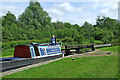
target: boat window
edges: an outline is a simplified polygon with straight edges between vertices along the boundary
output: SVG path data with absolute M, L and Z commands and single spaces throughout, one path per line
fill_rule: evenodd
M 39 49 L 38 51 L 38 46 L 37 45 L 33 45 L 35 51 L 35 55 L 38 56 L 40 56 Z

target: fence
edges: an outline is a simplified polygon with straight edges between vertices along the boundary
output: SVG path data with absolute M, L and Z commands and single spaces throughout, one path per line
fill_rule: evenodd
M 94 51 L 96 49 L 94 48 L 105 47 L 111 46 L 111 44 L 107 44 L 97 45 L 92 44 L 88 45 L 80 45 L 82 44 L 76 45 L 69 45 L 65 44 L 65 49 L 62 49 L 62 51 L 64 51 L 66 55 L 69 55 L 71 52 L 71 50 L 74 50 L 76 54 L 77 53 L 81 53 L 80 50 L 80 49 L 91 48 L 91 51 Z

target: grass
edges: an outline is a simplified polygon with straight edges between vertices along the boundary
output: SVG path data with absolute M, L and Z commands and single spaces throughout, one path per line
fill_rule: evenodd
M 104 42 L 97 40 L 96 41 L 95 39 L 94 44 L 99 44 L 97 45 L 102 44 L 104 43 Z M 90 41 L 87 41 L 83 42 L 83 44 L 91 44 L 91 42 Z
M 114 53 L 114 54 L 118 54 L 118 49 L 120 46 L 111 46 L 113 47 L 109 47 L 99 48 L 103 51 L 110 51 Z
M 1 55 L 0 53 L 0 58 L 11 57 L 13 57 L 14 52 L 14 48 L 10 48 L 12 49 L 3 50 L 2 53 Z
M 102 56 L 100 57 L 89 57 L 75 58 L 75 61 L 72 61 L 71 58 L 67 58 L 57 61 L 44 65 L 37 67 L 32 68 L 19 72 L 9 75 L 2 77 L 5 78 L 117 78 L 118 76 L 118 57 L 116 56 Z
M 2 77 L 5 78 L 118 78 L 118 56 L 112 55 L 108 55 L 110 56 L 103 56 L 91 57 L 87 57 L 75 58 L 75 61 L 72 61 L 71 58 L 67 58 L 57 61 L 44 65 L 32 68 L 22 71 L 9 75 Z M 115 46 L 111 47 L 99 48 L 103 51 L 110 51 L 116 54 L 118 53 L 117 50 L 118 50 L 118 46 Z
M 119 54 L 118 53 L 118 47 L 120 46 L 111 46 L 113 47 L 109 47 L 97 48 L 98 49 L 102 49 L 99 51 L 95 52 L 89 55 L 103 55 L 108 53 L 106 52 L 111 52 L 112 54 L 111 55 Z

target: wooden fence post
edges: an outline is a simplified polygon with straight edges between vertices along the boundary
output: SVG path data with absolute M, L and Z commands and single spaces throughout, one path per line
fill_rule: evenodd
M 78 48 L 74 50 L 76 50 L 76 53 L 80 53 L 80 49 Z
M 69 55 L 70 53 L 70 48 L 69 50 L 67 44 L 65 44 L 65 51 L 66 55 Z
M 65 48 L 67 51 L 67 44 L 65 44 Z
M 95 50 L 94 45 L 93 43 L 92 45 L 92 51 L 94 51 Z

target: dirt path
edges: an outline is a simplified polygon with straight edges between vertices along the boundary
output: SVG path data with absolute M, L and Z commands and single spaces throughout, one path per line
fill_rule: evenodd
M 108 55 L 81 55 L 78 54 L 71 56 L 75 58 L 76 57 L 90 57 L 101 56 L 110 56 Z
M 112 54 L 112 52 L 108 51 L 101 51 L 100 49 L 96 49 L 96 50 L 91 52 L 87 52 L 83 54 L 76 54 L 69 56 L 74 58 L 77 57 L 89 57 L 102 56 L 108 56 L 113 55 L 120 56 L 120 55 L 116 54 Z M 108 55 L 108 53 L 109 53 L 109 54 Z

